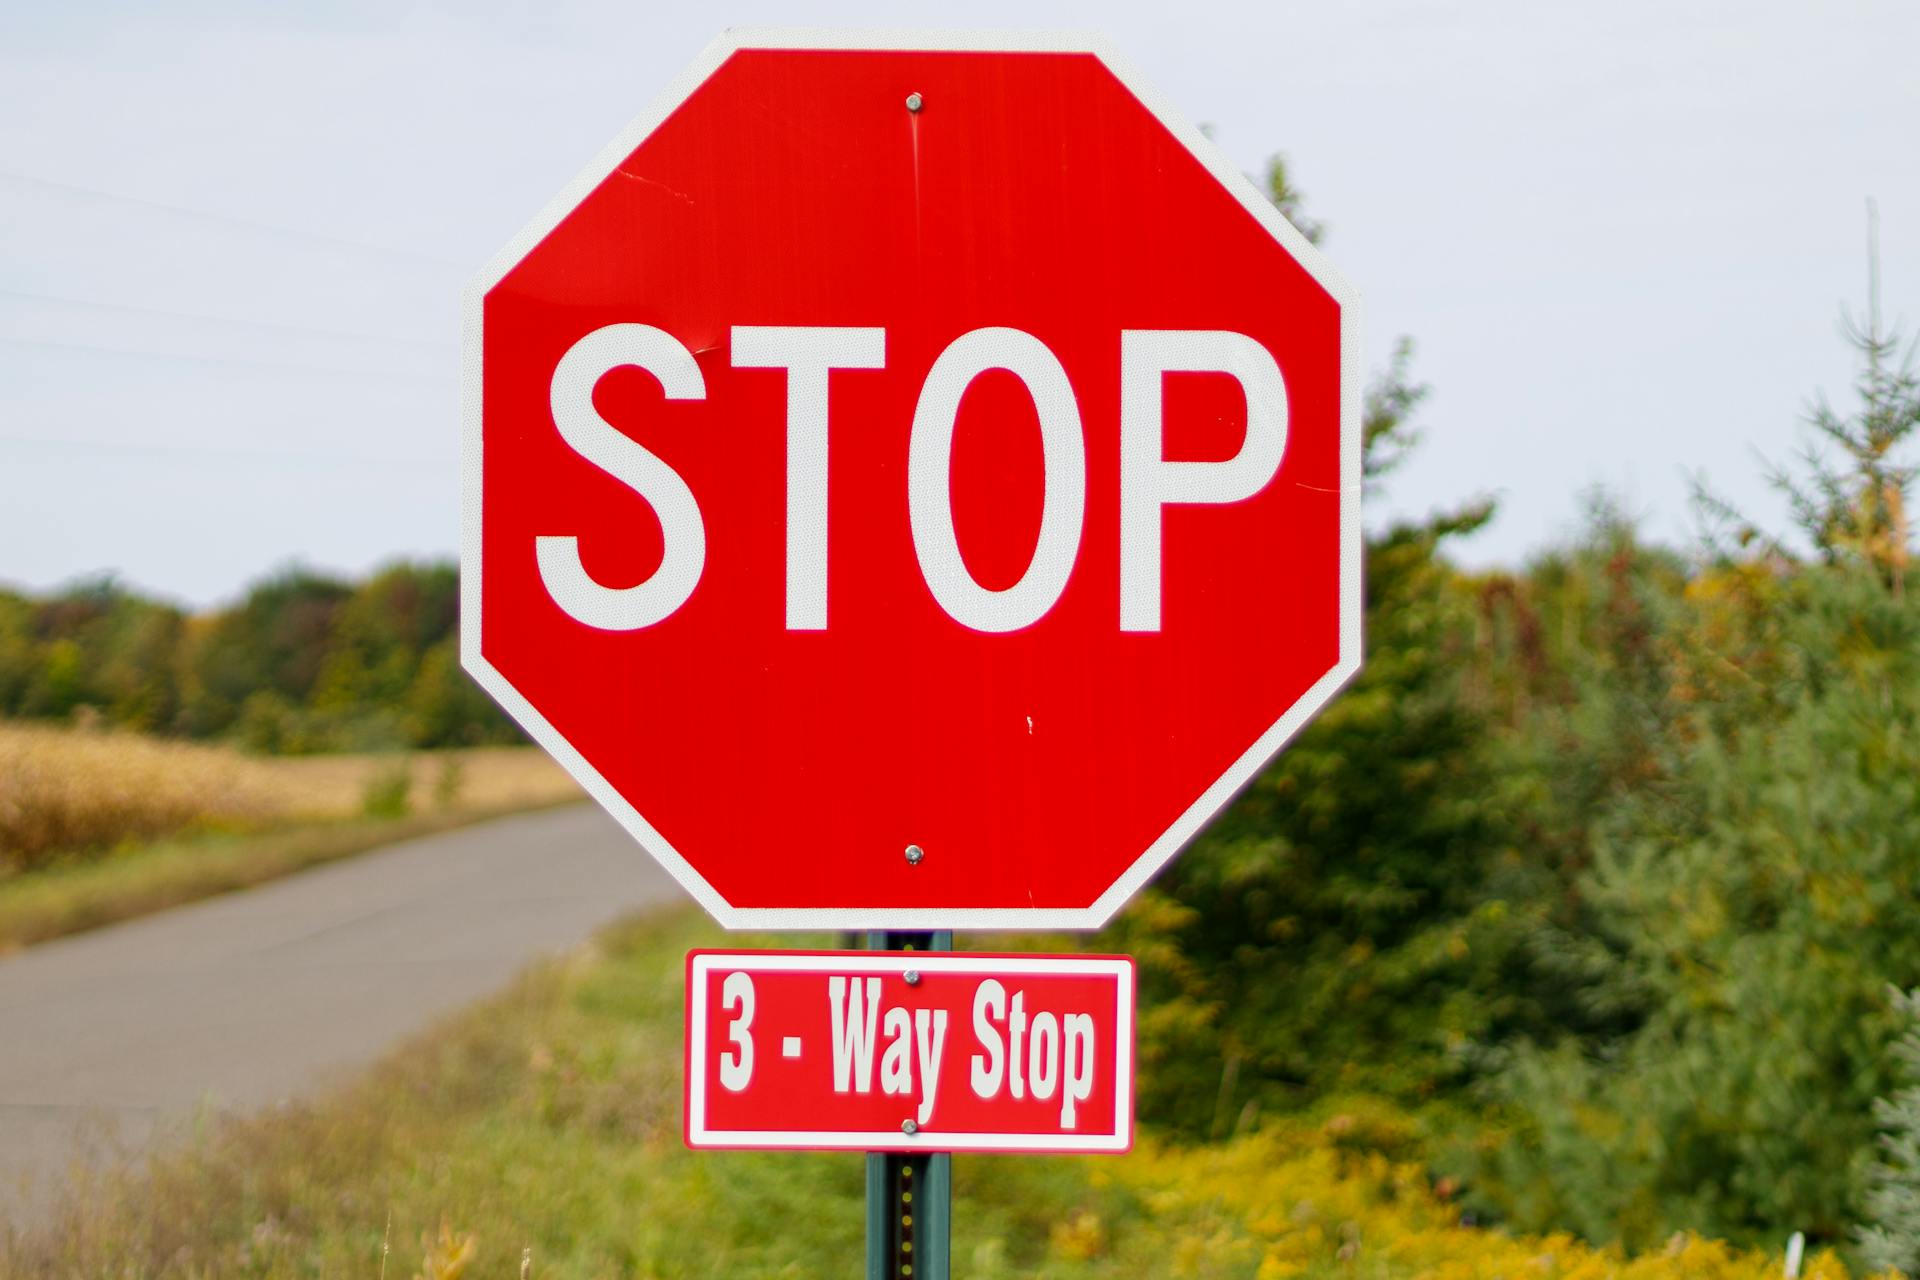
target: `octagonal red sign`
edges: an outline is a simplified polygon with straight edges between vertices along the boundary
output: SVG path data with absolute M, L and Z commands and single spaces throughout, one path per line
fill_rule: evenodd
M 724 36 L 500 254 L 469 293 L 465 317 L 464 665 L 721 921 L 735 927 L 1094 927 L 1110 916 L 1326 702 L 1360 662 L 1358 299 L 1242 175 L 1097 44 L 774 32 Z

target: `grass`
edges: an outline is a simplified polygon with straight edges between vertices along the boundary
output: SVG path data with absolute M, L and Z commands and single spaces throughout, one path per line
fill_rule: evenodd
M 265 882 L 293 872 L 406 839 L 443 832 L 526 806 L 464 808 L 391 818 L 341 819 L 252 834 L 208 834 L 131 847 L 109 858 L 65 861 L 0 882 L 0 956 L 28 945 Z
M 579 789 L 543 753 L 531 748 L 488 748 L 432 753 L 271 758 L 250 757 L 228 748 L 162 741 L 125 733 L 0 722 L 0 953 L 28 944 L 246 886 L 400 839 L 441 831 L 498 814 L 578 799 Z
M 389 808 L 402 811 L 468 806 L 494 809 L 530 806 L 579 795 L 571 780 L 541 752 L 531 748 L 483 748 L 444 752 L 257 758 L 226 747 L 168 741 L 125 732 L 0 721 L 0 869 L 30 870 L 53 859 L 106 851 L 122 845 L 192 831 L 255 830 L 279 824 L 354 816 L 368 809 L 375 790 L 392 792 Z
M 412 811 L 465 806 L 497 810 L 536 807 L 581 797 L 578 787 L 544 752 L 532 747 L 492 747 L 395 755 L 330 755 L 250 759 L 283 791 L 290 811 L 309 817 L 341 817 L 361 812 L 371 791 L 398 770 L 404 773 L 407 783 L 404 807 Z
M 536 1277 L 825 1277 L 859 1273 L 864 1167 L 859 1156 L 687 1152 L 679 1136 L 682 954 L 720 937 L 701 917 L 683 912 L 619 927 L 565 961 L 537 970 L 504 995 L 418 1038 L 356 1084 L 316 1103 L 203 1126 L 191 1144 L 137 1171 L 84 1180 L 36 1232 L 0 1240 L 0 1275 L 191 1277 L 414 1276 L 428 1259 L 464 1259 L 466 1277 Z M 955 1161 L 955 1273 L 972 1277 L 1253 1277 L 1257 1280 L 1769 1280 L 1780 1259 L 1681 1236 L 1663 1252 L 1632 1259 L 1556 1237 L 1523 1239 L 1461 1226 L 1451 1199 L 1428 1184 L 1409 1122 L 1383 1109 L 1360 1106 L 1333 1115 L 1283 1121 L 1222 1146 L 1182 1149 L 1145 1141 L 1127 1158 L 963 1157 Z M 1844 1280 L 1841 1264 L 1822 1253 L 1802 1273 L 1814 1280 Z

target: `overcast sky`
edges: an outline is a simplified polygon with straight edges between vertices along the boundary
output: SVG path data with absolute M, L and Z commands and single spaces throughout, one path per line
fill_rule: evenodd
M 451 554 L 457 535 L 457 300 L 461 284 L 723 26 L 737 24 L 1042 26 L 1099 29 L 1248 172 L 1283 150 L 1329 235 L 1324 248 L 1366 295 L 1370 364 L 1402 333 L 1419 343 L 1418 374 L 1432 385 L 1427 442 L 1372 515 L 1375 521 L 1493 492 L 1502 514 L 1460 552 L 1470 564 L 1515 563 L 1574 527 L 1581 492 L 1604 483 L 1672 542 L 1690 537 L 1686 475 L 1697 470 L 1760 514 L 1774 514 L 1755 454 L 1788 455 L 1810 394 L 1845 395 L 1852 365 L 1835 327 L 1842 303 L 1865 304 L 1865 199 L 1880 202 L 1886 311 L 1920 320 L 1920 4 L 1912 0 L 1613 0 L 1609 3 L 1061 3 L 985 0 L 943 7 L 819 0 L 808 6 L 571 2 L 431 8 L 401 4 L 43 4 L 0 5 L 0 579 L 36 587 L 103 570 L 196 605 L 231 597 L 246 581 L 289 559 L 356 573 L 397 554 Z

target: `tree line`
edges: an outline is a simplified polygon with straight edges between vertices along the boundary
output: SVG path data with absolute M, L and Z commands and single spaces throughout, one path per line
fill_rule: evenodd
M 458 667 L 458 573 L 452 563 L 397 563 L 358 583 L 296 567 L 282 570 L 254 585 L 233 606 L 197 614 L 141 595 L 108 578 L 87 581 L 39 597 L 0 589 L 0 716 L 104 722 L 145 732 L 188 738 L 233 740 L 249 750 L 277 753 L 448 747 L 520 741 L 519 732 Z

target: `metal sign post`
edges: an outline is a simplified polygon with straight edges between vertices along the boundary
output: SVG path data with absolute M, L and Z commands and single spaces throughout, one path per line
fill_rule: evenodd
M 950 1273 L 951 1225 L 951 1154 L 943 1152 L 919 1154 L 871 1152 L 866 1156 L 866 1275 L 869 1280 L 948 1280 Z M 868 936 L 869 950 L 904 951 L 952 951 L 952 931 L 909 933 L 872 932 Z

